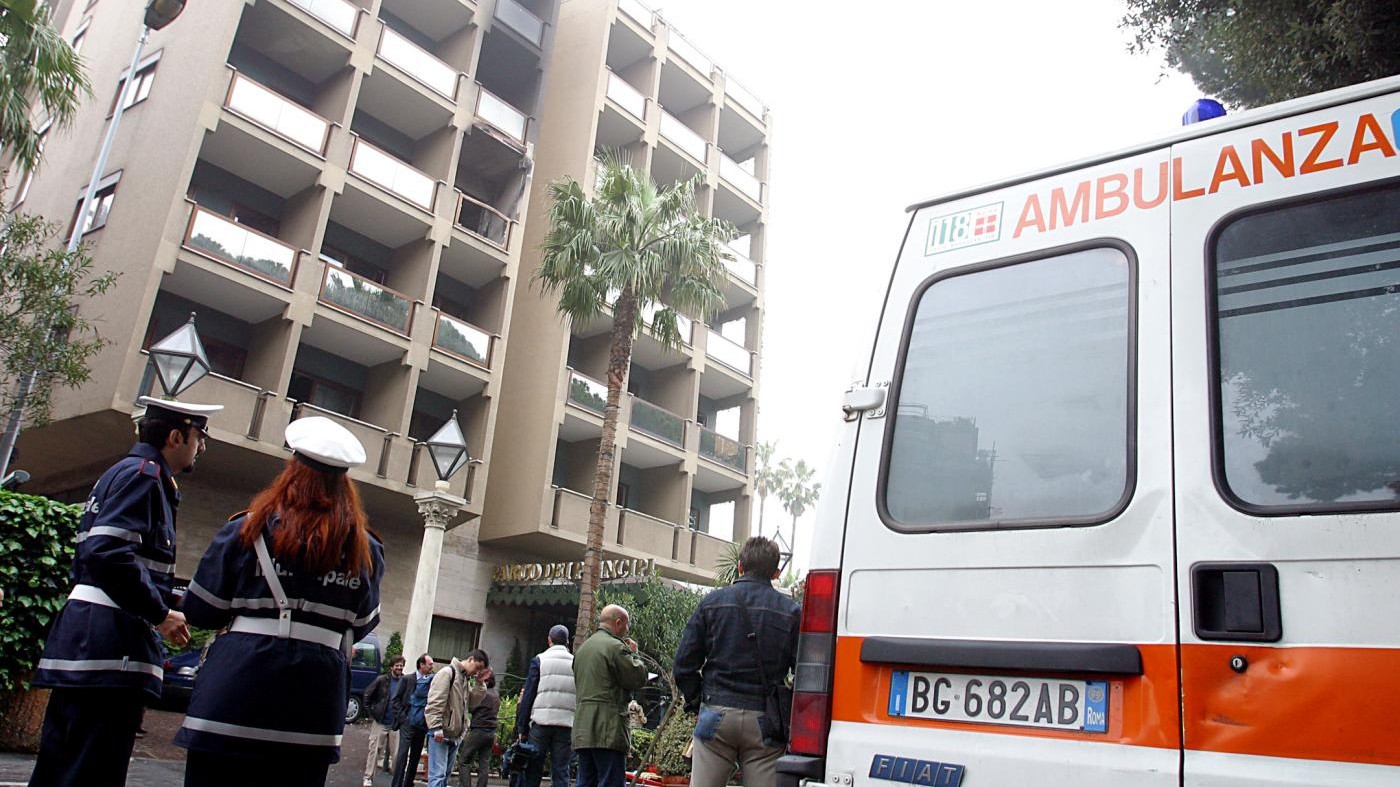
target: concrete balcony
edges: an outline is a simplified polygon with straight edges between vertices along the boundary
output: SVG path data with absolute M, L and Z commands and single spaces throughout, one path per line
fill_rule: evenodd
M 300 8 L 338 33 L 352 39 L 356 36 L 361 9 L 346 0 L 288 0 L 290 4 Z
M 517 34 L 522 39 L 538 49 L 543 43 L 546 23 L 527 8 L 514 0 L 497 0 L 495 8 L 495 19 Z
M 650 559 L 664 575 L 679 580 L 698 583 L 713 582 L 717 559 L 726 545 L 725 541 L 638 511 L 609 505 L 604 520 L 604 550 L 607 557 Z M 588 496 L 568 489 L 550 487 L 552 505 L 547 507 L 548 519 L 543 528 L 544 532 L 565 541 L 557 546 L 555 553 L 577 559 L 581 557 L 586 538 L 592 499 Z

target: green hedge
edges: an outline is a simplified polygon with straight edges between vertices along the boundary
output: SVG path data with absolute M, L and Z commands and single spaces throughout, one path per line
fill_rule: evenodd
M 43 497 L 0 491 L 0 587 L 4 592 L 4 601 L 0 608 L 0 689 L 28 688 L 28 679 L 41 654 L 45 638 L 52 620 L 64 603 L 69 582 L 68 575 L 75 549 L 75 537 L 82 506 L 61 504 Z

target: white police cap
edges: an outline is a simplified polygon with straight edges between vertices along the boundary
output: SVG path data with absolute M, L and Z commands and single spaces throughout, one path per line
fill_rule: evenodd
M 309 416 L 292 421 L 285 430 L 285 439 L 297 458 L 313 468 L 326 472 L 344 472 L 349 468 L 363 464 L 366 460 L 366 452 L 362 445 L 351 432 L 331 419 L 320 416 Z
M 137 402 L 145 407 L 144 417 L 158 418 L 185 425 L 192 425 L 202 430 L 206 429 L 209 415 L 224 409 L 222 405 L 212 405 L 184 402 L 147 396 L 140 396 Z

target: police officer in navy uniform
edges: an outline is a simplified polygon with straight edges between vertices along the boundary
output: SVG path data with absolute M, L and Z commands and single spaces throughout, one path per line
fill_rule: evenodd
M 208 416 L 223 407 L 140 397 L 146 409 L 137 426 L 140 443 L 101 476 L 88 499 L 79 525 L 70 596 L 54 621 L 32 684 L 52 689 L 42 729 L 41 748 L 30 782 L 31 787 L 123 785 L 142 711 L 148 697 L 160 697 L 162 680 L 161 636 L 180 646 L 188 642 L 189 630 L 172 594 L 175 563 L 175 516 L 180 497 L 174 475 L 192 470 L 206 443 Z
M 212 785 L 323 785 L 330 765 L 339 760 L 349 687 L 349 655 L 352 645 L 377 625 L 379 618 L 379 584 L 384 572 L 383 547 L 370 531 L 355 486 L 345 471 L 366 461 L 364 448 L 348 430 L 325 417 L 309 417 L 294 421 L 286 428 L 286 442 L 294 452 L 281 474 L 252 500 L 249 510 L 232 518 L 215 537 L 201 561 L 182 604 L 191 625 L 229 629 L 215 640 L 202 667 L 176 744 L 189 750 L 184 784 L 205 787 Z

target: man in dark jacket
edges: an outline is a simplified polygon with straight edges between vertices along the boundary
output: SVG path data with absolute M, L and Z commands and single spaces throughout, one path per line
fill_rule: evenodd
M 745 787 L 771 787 L 776 782 L 776 763 L 786 746 L 777 721 L 765 715 L 768 692 L 784 683 L 795 662 L 801 610 L 794 601 L 771 587 L 778 570 L 779 551 L 775 543 L 763 537 L 752 537 L 742 546 L 739 563 L 740 578 L 732 585 L 707 594 L 689 620 L 674 659 L 674 675 L 689 712 L 698 714 L 692 753 L 692 787 L 724 787 L 736 764 L 743 770 Z
M 382 760 L 392 762 L 397 749 L 397 728 L 392 700 L 406 682 L 403 677 L 404 657 L 396 654 L 389 662 L 389 672 L 376 677 L 367 688 L 363 696 L 364 703 L 371 719 L 371 730 L 363 783 L 364 787 L 371 787 L 374 773 Z
M 427 735 L 426 710 L 427 693 L 434 673 L 434 662 L 430 654 L 424 653 L 416 660 L 416 670 L 411 680 L 405 680 L 391 702 L 395 721 L 399 728 L 398 749 L 396 753 L 392 787 L 404 787 L 413 785 Z
M 459 787 L 469 787 L 470 764 L 473 758 L 478 759 L 478 772 L 477 787 L 487 787 L 492 754 L 496 740 L 500 700 L 494 676 L 489 676 L 483 681 L 478 678 L 473 679 L 480 684 L 472 692 L 469 727 L 458 753 Z

